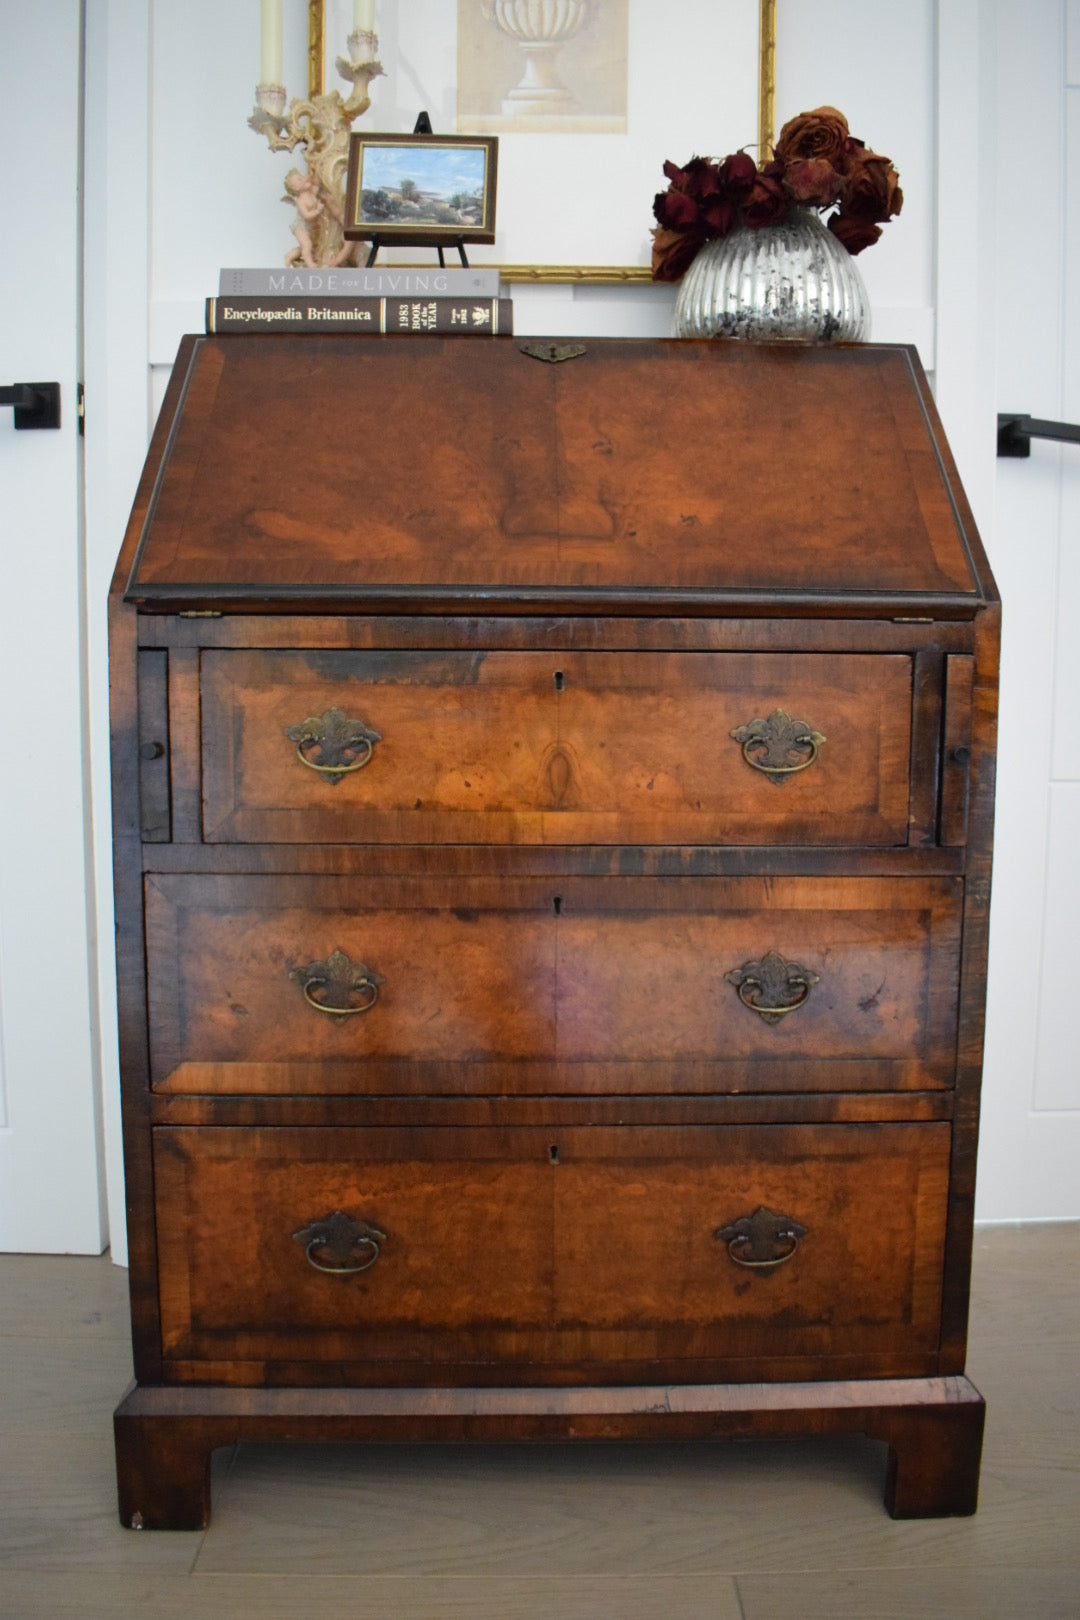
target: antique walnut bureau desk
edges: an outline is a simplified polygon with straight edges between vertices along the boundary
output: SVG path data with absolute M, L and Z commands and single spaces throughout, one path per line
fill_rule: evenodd
M 984 1405 L 964 1373 L 989 891 L 998 599 L 914 352 L 901 347 L 769 348 L 721 342 L 285 337 L 184 339 L 139 491 L 112 592 L 116 868 L 123 1088 L 136 1381 L 115 1415 L 121 1515 L 127 1525 L 191 1527 L 207 1522 L 210 1450 L 239 1440 L 687 1439 L 859 1430 L 888 1443 L 886 1506 L 898 1516 L 974 1510 Z

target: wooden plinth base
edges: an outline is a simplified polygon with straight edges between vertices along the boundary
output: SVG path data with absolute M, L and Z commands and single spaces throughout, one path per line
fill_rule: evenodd
M 976 1510 L 985 1403 L 971 1382 L 962 1377 L 813 1383 L 544 1389 L 250 1389 L 192 1386 L 131 1386 L 114 1416 L 121 1522 L 133 1528 L 198 1529 L 210 1522 L 210 1452 L 240 1441 L 436 1442 L 621 1441 L 696 1442 L 738 1438 L 861 1433 L 889 1444 L 884 1504 L 893 1518 L 972 1514 Z

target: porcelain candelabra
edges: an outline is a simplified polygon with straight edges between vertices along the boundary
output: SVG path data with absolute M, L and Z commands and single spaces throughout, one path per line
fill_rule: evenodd
M 256 105 L 247 125 L 265 136 L 271 151 L 304 149 L 306 173 L 295 167 L 286 174 L 284 201 L 295 205 L 296 217 L 291 228 L 297 244 L 286 257 L 285 264 L 332 268 L 356 262 L 357 245 L 344 239 L 344 209 L 351 125 L 370 105 L 370 81 L 384 72 L 377 58 L 378 41 L 375 33 L 359 29 L 348 36 L 349 60 L 338 56 L 335 65 L 339 74 L 353 84 L 347 100 L 336 90 L 291 101 L 286 112 L 286 91 L 283 85 L 259 84 L 256 88 Z

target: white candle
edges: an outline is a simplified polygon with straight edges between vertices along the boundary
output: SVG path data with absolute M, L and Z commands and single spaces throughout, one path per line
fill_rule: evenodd
M 281 0 L 261 0 L 261 56 L 260 83 L 280 85 L 282 81 L 282 9 Z
M 354 32 L 375 33 L 375 0 L 354 0 L 353 11 L 353 26 Z

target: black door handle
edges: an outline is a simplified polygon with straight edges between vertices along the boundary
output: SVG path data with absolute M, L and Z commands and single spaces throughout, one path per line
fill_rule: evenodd
M 0 388 L 0 406 L 14 406 L 14 427 L 19 430 L 37 428 L 60 428 L 60 384 L 56 382 L 42 383 L 23 383 Z
M 997 457 L 1026 458 L 1030 456 L 1031 437 L 1036 437 L 1065 442 L 1080 442 L 1080 425 L 1037 419 L 1018 413 L 998 414 Z

